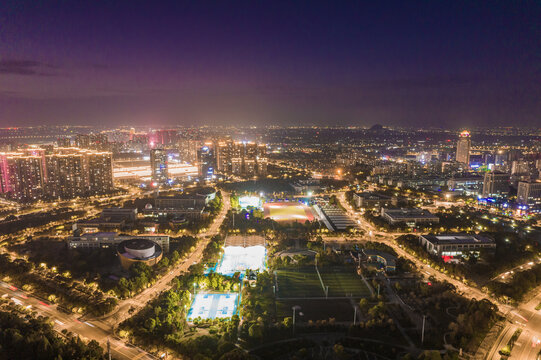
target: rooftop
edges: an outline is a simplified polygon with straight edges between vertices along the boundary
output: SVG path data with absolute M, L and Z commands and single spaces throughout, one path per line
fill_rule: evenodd
M 118 234 L 115 232 L 98 232 L 94 233 L 86 233 L 81 235 L 80 237 L 88 238 L 101 237 L 106 237 L 115 236 Z
M 360 193 L 356 193 L 356 195 L 365 199 L 372 200 L 386 200 L 391 199 L 391 197 L 386 195 L 381 194 L 372 192 L 362 192 Z
M 401 208 L 399 209 L 383 209 L 384 213 L 389 216 L 396 219 L 405 218 L 409 218 L 413 217 L 418 218 L 438 218 L 428 210 L 418 209 L 409 209 Z
M 245 247 L 256 246 L 260 245 L 261 246 L 265 246 L 266 242 L 264 237 L 259 235 L 235 235 L 231 236 L 228 236 L 225 241 L 224 247 L 229 246 L 241 246 Z
M 441 234 L 439 235 L 429 234 L 427 235 L 422 235 L 425 239 L 434 244 L 475 244 L 486 243 L 484 244 L 494 243 L 493 239 L 483 236 L 475 234 Z
M 183 194 L 167 195 L 160 195 L 156 198 L 160 200 L 167 199 L 173 199 L 171 200 L 178 199 L 184 199 L 188 200 L 193 199 L 202 199 L 206 197 L 206 195 L 198 194 L 191 194 L 181 193 Z
M 156 245 L 153 241 L 147 239 L 141 238 L 132 238 L 134 239 L 124 240 L 121 244 L 121 245 L 127 248 L 136 250 L 147 249 L 152 247 Z
M 363 253 L 367 256 L 379 256 L 386 259 L 387 260 L 393 260 L 393 262 L 396 258 L 395 256 L 389 253 L 377 250 L 369 249 L 362 249 Z

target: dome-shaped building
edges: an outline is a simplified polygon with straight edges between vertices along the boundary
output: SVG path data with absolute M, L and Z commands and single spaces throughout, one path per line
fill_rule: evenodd
M 151 240 L 138 238 L 133 238 L 131 239 L 125 240 L 117 245 L 117 251 L 122 267 L 127 270 L 135 263 L 142 262 L 150 266 L 157 264 L 161 260 L 163 253 L 162 247 Z

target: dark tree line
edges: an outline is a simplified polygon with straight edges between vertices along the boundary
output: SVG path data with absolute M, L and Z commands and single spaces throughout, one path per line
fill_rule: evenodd
M 103 350 L 97 342 L 93 340 L 88 343 L 83 342 L 80 338 L 68 334 L 63 338 L 56 334 L 50 324 L 42 318 L 26 320 L 8 312 L 0 311 L 0 349 L 0 357 L 7 359 L 36 360 L 47 360 L 51 359 L 74 360 L 84 359 L 93 360 L 106 360 Z

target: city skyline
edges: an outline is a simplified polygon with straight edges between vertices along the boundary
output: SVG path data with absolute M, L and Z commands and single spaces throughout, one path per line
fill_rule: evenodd
M 43 321 L 50 325 L 37 331 L 55 345 L 47 359 L 58 355 L 75 360 L 85 356 L 65 356 L 61 347 L 73 348 L 76 336 L 86 339 L 75 344 L 94 350 L 96 359 L 171 358 L 254 359 L 253 354 L 275 360 L 277 344 L 296 340 L 295 333 L 314 342 L 309 349 L 315 359 L 366 359 L 374 338 L 388 350 L 382 359 L 459 359 L 460 349 L 470 357 L 482 351 L 487 359 L 498 360 L 504 353 L 523 360 L 535 359 L 540 351 L 541 325 L 539 284 L 541 280 L 541 147 L 539 130 L 512 127 L 470 130 L 338 127 L 200 127 L 168 129 L 124 127 L 41 126 L 32 128 L 0 128 L 0 295 L 0 324 L 4 332 L 20 332 L 31 344 L 32 334 L 21 321 Z M 37 359 L 35 347 L 28 345 L 23 355 L 12 337 L 0 337 L 2 356 L 25 359 Z M 297 360 L 305 345 L 291 345 L 280 357 Z M 321 338 L 322 330 L 330 336 L 364 336 L 351 342 Z M 496 338 L 491 330 L 496 325 L 504 328 Z M 177 346 L 208 341 L 209 346 Z M 323 350 L 334 356 L 316 356 Z M 217 332 L 202 332 L 214 325 Z
M 191 125 L 258 125 L 271 124 L 369 126 L 373 124 L 456 127 L 506 125 L 537 126 L 541 117 L 539 23 L 541 5 L 537 2 L 484 4 L 465 2 L 440 3 L 391 1 L 370 4 L 294 3 L 261 3 L 213 4 L 201 2 L 191 4 L 167 2 L 156 6 L 150 3 L 110 4 L 5 1 L 0 6 L 3 28 L 0 36 L 0 126 L 55 124 L 126 124 L 154 126 Z

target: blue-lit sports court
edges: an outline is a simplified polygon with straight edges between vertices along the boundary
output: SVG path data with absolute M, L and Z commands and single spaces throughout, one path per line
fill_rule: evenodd
M 197 318 L 206 319 L 225 318 L 229 318 L 236 313 L 238 301 L 238 293 L 200 293 L 196 295 L 188 314 L 188 320 L 190 321 Z

